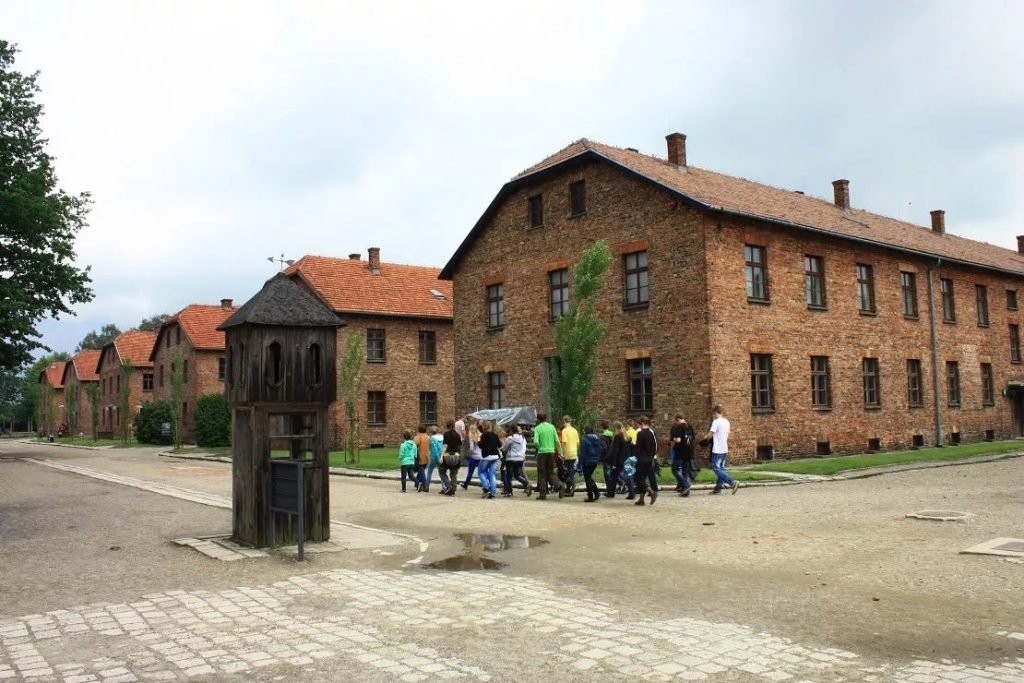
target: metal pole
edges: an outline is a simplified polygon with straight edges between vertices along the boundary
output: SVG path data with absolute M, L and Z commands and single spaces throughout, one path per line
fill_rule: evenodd
M 929 265 L 927 271 L 927 290 L 930 325 L 931 353 L 932 358 L 933 400 L 935 419 L 934 425 L 935 433 L 935 444 L 938 448 L 943 446 L 943 436 L 940 383 L 938 337 L 934 298 L 933 293 L 933 272 L 941 263 L 941 258 L 933 265 Z
M 305 490 L 304 473 L 305 467 L 300 463 L 298 463 L 296 469 L 298 476 L 298 549 L 297 558 L 301 563 L 304 559 L 305 521 Z

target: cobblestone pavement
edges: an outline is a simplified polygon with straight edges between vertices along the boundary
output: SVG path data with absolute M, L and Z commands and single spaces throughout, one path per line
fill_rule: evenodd
M 607 603 L 565 595 L 541 581 L 498 574 L 429 572 L 388 571 L 342 569 L 304 575 L 266 585 L 211 592 L 174 590 L 146 595 L 131 603 L 85 605 L 0 622 L 0 679 L 61 680 L 67 683 L 173 680 L 193 677 L 328 680 L 344 669 L 346 678 L 412 681 L 449 679 L 510 680 L 518 673 L 533 677 L 548 667 L 568 678 L 611 680 L 626 676 L 654 680 L 856 681 L 990 681 L 1017 682 L 1024 680 L 1024 658 L 977 666 L 949 661 L 913 661 L 902 664 L 880 663 L 841 649 L 806 646 L 740 625 L 683 618 L 659 621 L 630 620 Z M 493 656 L 506 638 L 514 638 L 516 651 L 538 654 L 510 671 L 508 661 L 495 665 Z M 1024 633 L 1007 633 L 1007 638 L 1024 639 Z

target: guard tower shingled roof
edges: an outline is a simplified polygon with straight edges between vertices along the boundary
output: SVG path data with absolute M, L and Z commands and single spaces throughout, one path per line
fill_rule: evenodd
M 265 283 L 263 288 L 216 329 L 225 330 L 244 324 L 282 326 L 313 327 L 338 327 L 343 324 L 340 318 L 314 294 L 308 289 L 280 272 Z

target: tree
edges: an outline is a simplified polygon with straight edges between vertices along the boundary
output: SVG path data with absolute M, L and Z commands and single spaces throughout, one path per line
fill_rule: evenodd
M 78 411 L 78 395 L 80 384 L 70 384 L 65 386 L 64 396 L 65 406 L 65 421 L 68 427 L 69 435 L 73 436 L 79 428 L 78 422 L 79 418 Z
M 170 383 L 171 381 L 171 392 L 170 399 L 173 422 L 175 449 L 180 449 L 182 445 L 182 406 L 184 371 L 183 373 L 184 359 L 183 354 L 179 351 L 175 356 L 171 366 Z
M 554 329 L 557 361 L 551 367 L 551 411 L 554 416 L 568 415 L 579 425 L 593 424 L 596 414 L 588 408 L 588 399 L 593 383 L 597 360 L 597 348 L 606 331 L 606 324 L 598 317 L 595 307 L 597 296 L 603 284 L 603 276 L 612 261 L 606 241 L 600 240 L 586 249 L 573 269 L 573 295 L 568 311 L 556 321 Z
M 132 439 L 132 435 L 129 429 L 131 422 L 131 408 L 130 403 L 131 381 L 135 371 L 134 365 L 131 360 L 127 359 L 122 362 L 120 369 L 120 385 L 118 393 L 118 420 L 120 431 L 120 437 L 123 445 L 128 445 Z
M 357 408 L 363 380 L 363 371 L 365 364 L 362 335 L 353 330 L 348 330 L 345 339 L 345 352 L 340 362 L 339 370 L 338 385 L 348 426 L 344 447 L 347 462 L 354 463 L 359 462 L 359 440 L 357 414 Z
M 85 226 L 90 202 L 88 192 L 72 196 L 59 188 L 52 158 L 45 150 L 47 141 L 42 135 L 40 124 L 42 105 L 34 101 L 39 90 L 36 82 L 37 74 L 22 74 L 14 69 L 16 46 L 0 39 L 0 368 L 16 369 L 31 361 L 31 351 L 46 348 L 39 339 L 37 324 L 46 317 L 58 318 L 63 314 L 73 315 L 72 305 L 89 301 L 94 297 L 90 288 L 89 268 L 79 268 L 75 263 L 74 241 L 77 233 Z
M 97 441 L 100 410 L 101 393 L 98 381 L 92 381 L 85 385 L 85 391 L 90 403 L 90 418 L 91 432 L 93 441 Z
M 136 329 L 143 331 L 156 331 L 165 321 L 169 319 L 169 314 L 157 314 L 148 318 L 144 318 L 138 325 Z
M 76 353 L 86 349 L 99 350 L 122 334 L 122 332 L 113 322 L 105 325 L 98 331 L 91 331 L 81 341 L 76 348 Z
M 20 404 L 14 410 L 18 417 L 18 421 L 27 427 L 28 431 L 32 431 L 31 424 L 33 420 L 41 430 L 43 428 L 39 417 L 42 406 L 41 399 L 43 391 L 40 382 L 40 375 L 51 363 L 70 360 L 70 356 L 65 352 L 58 352 L 42 356 L 31 364 L 17 380 L 21 383 Z

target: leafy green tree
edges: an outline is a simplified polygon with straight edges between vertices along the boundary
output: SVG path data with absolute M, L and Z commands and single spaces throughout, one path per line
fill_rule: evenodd
M 65 386 L 64 396 L 65 406 L 65 419 L 69 432 L 72 437 L 79 428 L 78 422 L 79 418 L 78 412 L 79 384 L 70 384 Z
M 577 425 L 593 424 L 596 414 L 587 407 L 596 368 L 598 348 L 607 328 L 595 310 L 597 296 L 603 285 L 603 277 L 611 262 L 611 257 L 606 241 L 600 240 L 586 249 L 573 269 L 573 292 L 568 311 L 556 321 L 554 333 L 558 362 L 553 364 L 551 374 L 551 409 L 554 416 L 569 415 Z
M 132 421 L 132 415 L 130 403 L 131 383 L 135 370 L 133 362 L 127 359 L 122 362 L 120 369 L 120 385 L 118 393 L 118 419 L 120 431 L 120 437 L 123 445 L 128 445 L 132 439 L 132 435 L 129 429 Z
M 90 408 L 90 417 L 91 433 L 93 441 L 97 441 L 100 411 L 101 393 L 98 381 L 93 381 L 84 385 L 86 394 L 89 400 Z
M 170 401 L 173 421 L 174 439 L 175 448 L 180 449 L 182 445 L 182 406 L 184 375 L 183 369 L 184 363 L 184 355 L 179 351 L 175 356 L 171 365 L 170 381 L 171 385 Z
M 39 380 L 41 374 L 51 363 L 70 360 L 70 355 L 65 352 L 58 352 L 42 356 L 31 364 L 17 380 L 21 383 L 20 404 L 13 409 L 22 424 L 32 431 L 32 423 L 42 429 L 39 417 L 42 386 Z
M 108 323 L 99 330 L 89 332 L 76 347 L 76 353 L 86 349 L 99 350 L 122 334 L 122 332 L 114 323 Z
M 230 407 L 223 393 L 202 395 L 198 400 L 195 413 L 196 431 L 196 444 L 201 447 L 225 447 L 231 445 L 231 418 Z
M 348 427 L 346 434 L 344 447 L 347 463 L 359 463 L 359 430 L 357 409 L 363 381 L 363 371 L 365 364 L 365 358 L 363 350 L 363 336 L 354 330 L 348 330 L 345 339 L 345 351 L 340 361 L 339 367 L 338 386 Z
M 145 318 L 140 322 L 136 328 L 141 331 L 156 331 L 165 321 L 169 319 L 169 314 L 158 314 L 147 318 Z
M 63 314 L 73 315 L 72 305 L 92 300 L 88 267 L 81 269 L 75 263 L 74 239 L 86 222 L 90 200 L 88 193 L 71 195 L 59 188 L 52 158 L 46 151 L 39 120 L 43 106 L 37 102 L 37 74 L 24 74 L 14 69 L 16 46 L 0 39 L 0 368 L 15 369 L 31 361 L 31 351 L 46 348 L 39 339 L 37 324 L 46 317 L 58 318 Z

